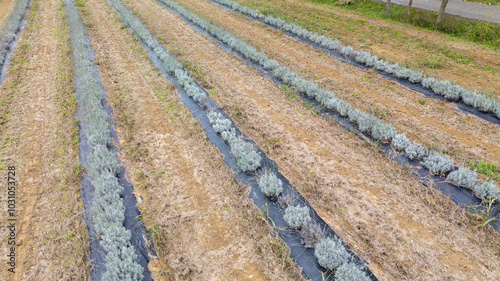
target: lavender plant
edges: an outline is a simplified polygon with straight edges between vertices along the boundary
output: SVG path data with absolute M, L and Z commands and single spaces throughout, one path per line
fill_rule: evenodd
M 220 134 L 224 141 L 228 143 L 231 149 L 231 152 L 236 158 L 240 169 L 245 172 L 254 171 L 260 167 L 261 158 L 259 154 L 257 153 L 253 147 L 253 145 L 245 141 L 239 136 L 236 135 L 236 131 L 232 127 L 232 122 L 228 118 L 224 118 L 222 114 L 214 111 L 208 112 L 208 117 L 211 124 L 215 131 Z
M 426 155 L 427 157 L 428 152 L 423 146 L 414 142 L 411 142 L 405 150 L 405 153 L 409 159 L 414 160 L 418 160 L 424 158 Z
M 392 138 L 391 144 L 398 150 L 403 151 L 412 143 L 406 138 L 406 133 L 402 133 L 404 134 L 398 134 Z
M 324 231 L 319 224 L 314 222 L 310 222 L 299 230 L 300 235 L 302 238 L 301 243 L 307 248 L 314 248 L 315 245 L 323 239 L 325 238 L 325 233 Z
M 338 281 L 369 281 L 371 280 L 361 268 L 355 264 L 351 262 L 347 262 L 339 266 L 335 272 L 335 280 Z
M 435 153 L 431 153 L 429 156 L 423 159 L 422 164 L 425 167 L 432 173 L 437 174 L 443 174 L 450 171 L 454 168 L 454 163 L 452 159 L 448 156 L 438 155 L 440 154 Z
M 285 209 L 284 219 L 288 224 L 290 227 L 299 229 L 309 224 L 312 220 L 309 214 L 309 210 L 307 206 L 302 207 L 298 205 L 296 206 L 290 206 Z
M 315 255 L 317 259 L 319 264 L 323 267 L 330 270 L 335 270 L 343 264 L 347 263 L 349 259 L 350 255 L 340 241 L 336 239 L 326 238 L 319 241 L 315 246 Z
M 283 186 L 282 182 L 276 175 L 276 174 L 268 170 L 265 170 L 263 174 L 261 176 L 259 180 L 259 185 L 262 191 L 269 197 L 275 197 L 279 196 L 282 192 L 283 190 Z
M 499 191 L 495 184 L 491 181 L 485 181 L 485 182 L 477 184 L 473 189 L 475 194 L 480 198 L 487 200 L 494 200 L 498 199 L 499 195 Z
M 392 64 L 386 61 L 380 60 L 366 51 L 355 51 L 349 46 L 342 46 L 337 40 L 333 40 L 323 35 L 316 34 L 294 24 L 272 16 L 265 16 L 259 10 L 250 8 L 229 0 L 209 0 L 223 5 L 231 9 L 286 31 L 315 43 L 328 50 L 339 51 L 341 55 L 352 57 L 358 62 L 377 69 L 394 75 L 399 78 L 407 79 L 413 83 L 418 83 L 440 95 L 450 100 L 461 101 L 469 105 L 482 111 L 494 113 L 499 119 L 500 117 L 500 100 L 487 97 L 466 89 L 449 81 L 444 81 L 431 77 L 425 77 L 421 71 L 415 70 L 400 66 L 396 63 Z
M 298 198 L 295 194 L 291 193 L 286 193 L 288 194 L 283 194 L 279 196 L 278 197 L 278 204 L 279 204 L 281 208 L 285 209 L 290 206 L 294 206 Z
M 477 180 L 477 173 L 476 173 L 468 168 L 463 166 L 460 166 L 457 170 L 453 171 L 448 175 L 446 179 L 451 181 L 458 185 L 458 186 L 462 186 L 470 188 L 474 188 L 476 184 Z

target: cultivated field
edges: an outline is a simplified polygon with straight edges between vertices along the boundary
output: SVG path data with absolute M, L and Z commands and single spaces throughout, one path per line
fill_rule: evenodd
M 500 48 L 460 38 L 302 0 L 0 0 L 0 170 L 2 180 L 0 228 L 1 280 L 472 280 L 497 280 L 500 275 Z

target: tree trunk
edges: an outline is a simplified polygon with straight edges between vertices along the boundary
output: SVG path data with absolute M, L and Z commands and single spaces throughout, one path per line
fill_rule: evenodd
M 387 0 L 386 3 L 386 9 L 385 13 L 386 15 L 390 15 L 390 6 L 391 0 Z
M 411 15 L 412 1 L 414 0 L 409 0 L 408 7 L 408 18 L 410 22 L 411 20 Z
M 444 14 L 448 1 L 449 0 L 442 0 L 440 8 L 438 17 L 436 23 L 436 28 L 439 28 L 441 25 L 443 20 Z

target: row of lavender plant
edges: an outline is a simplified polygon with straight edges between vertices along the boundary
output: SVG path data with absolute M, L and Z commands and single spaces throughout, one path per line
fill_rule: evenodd
M 143 268 L 137 261 L 137 256 L 131 241 L 131 232 L 124 227 L 125 213 L 125 206 L 122 198 L 123 188 L 118 182 L 117 176 L 120 168 L 115 155 L 110 149 L 112 139 L 110 133 L 110 117 L 103 107 L 105 93 L 94 73 L 94 65 L 91 56 L 91 49 L 85 28 L 73 0 L 65 0 L 65 6 L 68 24 L 71 36 L 71 43 L 73 52 L 75 85 L 77 90 L 77 99 L 79 107 L 81 129 L 88 142 L 89 149 L 86 166 L 91 178 L 91 183 L 94 187 L 92 211 L 92 222 L 101 245 L 105 252 L 105 266 L 106 270 L 102 276 L 102 280 L 118 280 L 135 281 L 143 279 Z
M 30 1 L 28 0 L 19 0 L 16 5 L 12 13 L 9 17 L 4 27 L 1 32 L 0 43 L 0 70 L 4 64 L 11 45 L 14 40 L 15 40 L 16 34 L 20 28 L 23 19 Z
M 331 39 L 323 35 L 319 35 L 282 19 L 264 15 L 257 9 L 250 8 L 230 0 L 208 0 L 220 4 L 233 10 L 282 30 L 286 31 L 315 43 L 328 50 L 334 51 L 339 53 L 369 67 L 388 73 L 400 78 L 409 80 L 411 83 L 420 84 L 424 87 L 449 100 L 456 101 L 460 101 L 481 111 L 486 112 L 491 112 L 500 118 L 500 101 L 494 98 L 490 98 L 476 92 L 476 90 L 470 90 L 446 80 L 441 80 L 437 78 L 426 76 L 420 71 L 407 68 L 396 63 L 393 64 L 378 58 L 378 57 L 362 50 L 356 51 L 350 46 L 344 46 L 337 40 Z
M 433 174 L 445 175 L 451 171 L 446 178 L 460 186 L 472 188 L 476 196 L 485 200 L 494 200 L 498 198 L 499 191 L 494 182 L 488 179 L 481 183 L 477 181 L 478 173 L 462 166 L 454 171 L 454 161 L 448 156 L 430 152 L 420 144 L 407 140 L 405 133 L 398 133 L 392 125 L 384 123 L 375 117 L 352 107 L 347 103 L 336 97 L 334 93 L 322 89 L 315 83 L 307 80 L 286 68 L 281 66 L 274 60 L 269 59 L 266 55 L 247 44 L 240 39 L 233 36 L 228 32 L 212 24 L 207 20 L 202 18 L 171 0 L 158 0 L 163 4 L 181 15 L 187 20 L 198 26 L 248 59 L 258 64 L 269 72 L 277 79 L 316 100 L 328 109 L 333 110 L 357 124 L 359 131 L 371 134 L 377 141 L 390 142 L 398 151 L 403 151 L 409 159 L 418 161 Z
M 285 210 L 285 219 L 291 227 L 311 234 L 312 239 L 306 239 L 311 247 L 316 247 L 315 254 L 320 265 L 331 270 L 336 269 L 336 280 L 355 280 L 366 281 L 371 280 L 362 269 L 363 268 L 353 262 L 353 255 L 348 252 L 340 240 L 325 237 L 320 228 L 312 222 L 307 207 L 293 206 L 294 200 L 281 199 L 288 202 L 289 206 Z M 182 65 L 173 58 L 149 32 L 137 18 L 118 0 L 108 0 L 120 16 L 139 37 L 160 59 L 162 65 L 168 73 L 176 78 L 179 86 L 186 91 L 189 96 L 200 105 L 204 107 L 208 97 L 200 90 L 196 86 L 193 78 L 183 69 Z M 230 147 L 231 153 L 236 158 L 239 170 L 246 172 L 252 172 L 258 170 L 261 166 L 262 158 L 251 143 L 244 140 L 241 135 L 237 135 L 234 125 L 230 119 L 225 117 L 214 108 L 207 114 L 212 127 Z M 281 195 L 283 189 L 283 185 L 274 172 L 265 171 L 259 180 L 259 185 L 262 191 L 269 197 L 277 197 Z M 307 225 L 294 223 L 296 221 L 307 221 Z M 296 212 L 297 208 L 302 211 Z

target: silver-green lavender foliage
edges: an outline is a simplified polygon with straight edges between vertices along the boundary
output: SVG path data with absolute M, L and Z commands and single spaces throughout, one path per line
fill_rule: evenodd
M 285 209 L 284 219 L 288 224 L 290 227 L 299 229 L 300 228 L 310 223 L 312 219 L 311 218 L 309 212 L 309 210 L 307 206 L 302 207 L 298 205 L 296 206 L 290 206 Z
M 75 84 L 77 91 L 77 100 L 83 114 L 80 120 L 82 124 L 82 133 L 88 140 L 89 150 L 87 168 L 91 177 L 91 182 L 95 189 L 92 210 L 93 215 L 92 220 L 96 232 L 100 239 L 99 242 L 106 254 L 105 272 L 101 280 L 124 280 L 128 281 L 143 280 L 143 269 L 137 262 L 137 256 L 131 241 L 131 234 L 123 225 L 125 217 L 125 207 L 122 199 L 123 187 L 118 184 L 117 176 L 120 167 L 114 154 L 108 148 L 111 144 L 109 116 L 103 107 L 103 101 L 105 97 L 104 90 L 100 85 L 98 80 L 94 75 L 93 69 L 94 65 L 90 55 L 91 49 L 88 42 L 86 32 L 74 2 L 70 0 L 64 0 L 73 51 Z
M 392 138 L 391 144 L 398 150 L 403 151 L 412 143 L 406 138 L 406 133 L 401 133 L 403 134 L 398 134 Z
M 256 9 L 252 9 L 229 0 L 210 0 L 226 6 L 238 12 L 242 13 L 255 19 L 261 20 L 268 24 L 305 38 L 327 49 L 334 51 L 339 51 L 343 55 L 352 57 L 358 62 L 394 75 L 399 78 L 407 79 L 413 83 L 418 83 L 440 95 L 450 100 L 461 101 L 469 105 L 482 111 L 495 113 L 500 119 L 500 109 L 496 109 L 500 107 L 500 101 L 496 99 L 487 97 L 454 84 L 449 81 L 438 80 L 432 77 L 425 77 L 421 71 L 415 70 L 400 66 L 396 63 L 392 64 L 386 61 L 380 60 L 376 57 L 365 51 L 355 51 L 349 46 L 342 46 L 338 41 L 309 31 L 292 23 L 288 23 L 281 19 L 270 16 L 266 16 Z
M 350 255 L 347 251 L 344 246 L 338 239 L 325 238 L 319 241 L 315 246 L 315 255 L 317 259 L 319 264 L 323 267 L 330 270 L 334 270 L 343 264 L 347 263 L 350 257 Z
M 499 191 L 494 182 L 488 180 L 482 183 L 478 183 L 474 188 L 474 193 L 480 198 L 487 200 L 493 200 L 498 199 L 499 195 Z
M 465 187 L 472 188 L 476 185 L 477 181 L 477 173 L 464 166 L 460 166 L 458 169 L 449 173 L 446 179 L 453 182 L 459 186 L 463 186 Z
M 414 160 L 418 160 L 424 158 L 426 155 L 427 157 L 428 152 L 423 146 L 414 142 L 411 142 L 409 146 L 405 148 L 405 153 L 409 159 Z
M 269 197 L 276 197 L 280 195 L 281 194 L 283 190 L 283 186 L 282 182 L 276 175 L 276 174 L 268 170 L 266 170 L 262 175 L 259 180 L 259 185 L 262 191 L 263 192 Z
M 442 174 L 451 171 L 454 167 L 454 163 L 452 159 L 448 156 L 435 153 L 432 153 L 422 161 L 422 165 L 426 168 L 432 173 L 437 174 Z
M 361 267 L 351 262 L 347 262 L 339 266 L 335 272 L 335 280 L 338 281 L 369 281 L 371 280 L 362 269 Z
M 11 44 L 15 40 L 16 33 L 19 29 L 23 18 L 26 12 L 27 8 L 29 4 L 29 0 L 18 0 L 14 9 L 12 13 L 7 20 L 7 21 L 0 33 L 0 70 L 3 66 Z
M 222 114 L 215 111 L 212 111 L 208 113 L 208 117 L 211 125 L 212 125 L 214 129 L 217 133 L 221 133 L 225 131 L 229 131 L 232 127 L 232 123 L 228 118 L 224 118 Z

